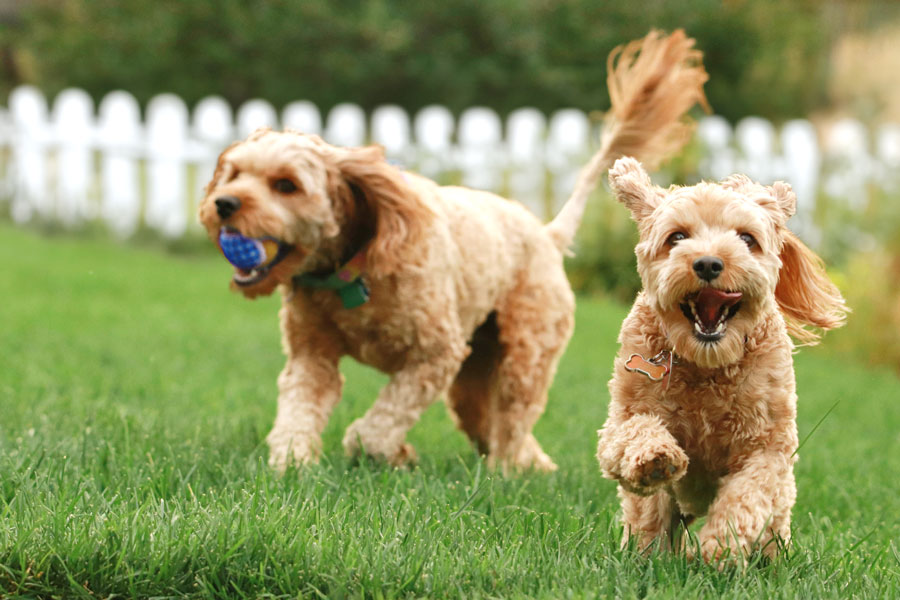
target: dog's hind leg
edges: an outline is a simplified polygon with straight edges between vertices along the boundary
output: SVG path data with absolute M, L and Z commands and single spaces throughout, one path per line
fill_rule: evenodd
M 553 379 L 558 361 L 566 346 L 574 326 L 574 297 L 561 269 L 544 263 L 540 268 L 523 273 L 517 286 L 497 308 L 497 322 L 502 353 L 497 370 L 495 390 L 491 395 L 492 402 L 488 414 L 488 463 L 505 471 L 532 468 L 545 471 L 556 470 L 556 465 L 543 451 L 531 432 L 533 427 L 545 408 L 548 391 Z
M 481 454 L 487 454 L 489 433 L 488 428 L 488 417 L 497 389 L 498 369 L 502 355 L 502 347 L 499 341 L 499 333 L 495 313 L 491 313 L 482 325 L 478 327 L 469 342 L 471 352 L 462 365 L 448 393 L 448 407 L 458 426 L 474 443 Z

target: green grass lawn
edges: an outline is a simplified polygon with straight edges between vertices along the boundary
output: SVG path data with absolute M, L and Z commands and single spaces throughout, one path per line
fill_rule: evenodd
M 375 464 L 354 465 L 341 455 L 342 430 L 370 405 L 384 377 L 348 361 L 343 366 L 349 383 L 325 433 L 323 463 L 279 479 L 267 470 L 264 439 L 275 413 L 276 377 L 282 364 L 274 298 L 250 302 L 226 291 L 230 267 L 213 253 L 172 253 L 63 236 L 50 238 L 1 225 L 0 250 L 4 265 L 0 292 L 0 596 L 79 597 L 543 597 L 678 598 L 713 597 L 886 598 L 900 595 L 900 383 L 890 372 L 873 370 L 820 351 L 805 350 L 797 356 L 801 440 L 838 403 L 800 451 L 793 549 L 779 561 L 742 571 L 716 569 L 667 554 L 643 557 L 619 548 L 615 485 L 601 478 L 595 459 L 596 431 L 604 421 L 608 396 L 606 388 L 624 306 L 581 298 L 576 334 L 562 364 L 536 435 L 560 467 L 558 474 L 504 478 L 487 471 L 438 402 L 409 435 L 422 460 L 414 470 L 395 470 Z

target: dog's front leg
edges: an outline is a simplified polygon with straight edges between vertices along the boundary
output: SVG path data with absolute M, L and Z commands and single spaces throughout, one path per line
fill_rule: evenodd
M 618 481 L 620 485 L 619 494 L 623 511 L 623 545 L 630 539 L 634 538 L 639 548 L 645 548 L 656 540 L 665 540 L 670 532 L 672 517 L 675 507 L 673 498 L 663 487 L 681 478 L 687 470 L 688 457 L 657 415 L 637 414 L 620 421 L 617 414 L 612 414 L 599 434 L 597 457 L 605 477 Z
M 790 538 L 790 513 L 796 497 L 796 491 L 793 473 L 793 461 L 790 450 L 776 450 L 769 448 L 749 455 L 738 461 L 739 467 L 722 479 L 716 498 L 710 507 L 708 519 L 699 534 L 700 549 L 705 560 L 713 561 L 727 556 L 731 559 L 738 559 L 755 550 L 760 550 L 768 556 L 774 556 L 778 549 L 779 542 L 788 543 Z
M 369 455 L 384 460 L 393 465 L 398 466 L 416 460 L 416 454 L 411 445 L 405 442 L 407 432 L 418 420 L 423 411 L 443 392 L 448 388 L 463 359 L 462 344 L 460 348 L 433 357 L 430 362 L 418 362 L 407 366 L 393 375 L 390 381 L 382 390 L 375 403 L 364 416 L 351 424 L 346 431 L 343 444 L 348 455 L 354 455 L 362 451 Z
M 270 452 L 269 465 L 280 473 L 290 464 L 303 464 L 317 461 L 321 448 L 321 434 L 333 408 L 340 399 L 343 379 L 338 370 L 338 363 L 321 357 L 290 357 L 278 379 L 279 391 L 277 413 L 273 428 L 267 437 Z
M 311 313 L 298 311 L 286 305 L 281 312 L 283 345 L 288 356 L 286 364 L 278 379 L 279 396 L 275 423 L 267 438 L 270 451 L 269 465 L 280 473 L 290 464 L 303 464 L 317 461 L 321 448 L 321 434 L 334 407 L 341 398 L 343 379 L 338 368 L 341 352 L 326 324 L 316 322 Z
M 681 478 L 687 470 L 688 457 L 658 416 L 650 414 L 638 414 L 621 421 L 612 416 L 600 431 L 597 456 L 605 477 L 616 480 L 629 492 L 643 496 L 651 496 L 666 485 Z

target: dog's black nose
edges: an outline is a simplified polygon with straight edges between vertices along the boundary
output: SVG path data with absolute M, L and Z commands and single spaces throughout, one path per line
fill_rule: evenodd
M 724 268 L 724 263 L 720 258 L 711 256 L 704 256 L 693 261 L 693 268 L 698 277 L 707 281 L 711 281 L 720 275 Z
M 228 218 L 236 212 L 240 208 L 241 204 L 240 200 L 238 198 L 231 196 L 216 198 L 215 203 L 219 217 L 224 220 Z

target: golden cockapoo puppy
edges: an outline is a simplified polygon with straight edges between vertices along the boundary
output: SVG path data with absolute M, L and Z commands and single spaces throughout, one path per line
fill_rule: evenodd
M 841 295 L 827 277 L 821 262 L 785 225 L 795 211 L 796 197 L 786 183 L 762 186 L 738 174 L 720 182 L 665 189 L 654 186 L 637 159 L 619 159 L 609 173 L 610 185 L 637 222 L 641 238 L 635 250 L 643 287 L 620 331 L 620 351 L 615 361 L 608 420 L 599 434 L 598 458 L 605 476 L 618 482 L 623 514 L 625 540 L 634 537 L 641 548 L 658 539 L 668 546 L 676 543 L 676 527 L 699 516 L 709 515 L 698 536 L 703 558 L 739 557 L 758 549 L 771 556 L 790 538 L 790 517 L 796 494 L 793 470 L 798 442 L 791 334 L 801 342 L 814 343 L 819 337 L 805 325 L 825 331 L 843 324 L 847 310 Z
M 494 466 L 554 470 L 555 466 L 530 432 L 544 408 L 556 366 L 573 329 L 574 298 L 563 269 L 563 256 L 574 235 L 591 189 L 617 156 L 635 155 L 654 162 L 681 146 L 689 130 L 683 114 L 703 97 L 704 71 L 692 41 L 679 31 L 667 37 L 655 33 L 616 51 L 610 57 L 609 83 L 613 104 L 601 148 L 580 176 L 575 193 L 555 220 L 545 226 L 519 204 L 482 191 L 443 186 L 388 164 L 379 147 L 345 148 L 329 145 L 317 136 L 262 130 L 223 151 L 199 212 L 201 222 L 235 267 L 232 286 L 249 298 L 280 289 L 283 300 L 280 318 L 287 363 L 278 380 L 277 416 L 268 440 L 272 468 L 315 461 L 320 450 L 320 434 L 343 389 L 338 360 L 346 354 L 391 376 L 372 407 L 345 432 L 344 447 L 350 455 L 361 451 L 399 465 L 416 457 L 405 436 L 428 405 L 445 392 L 452 416 Z

